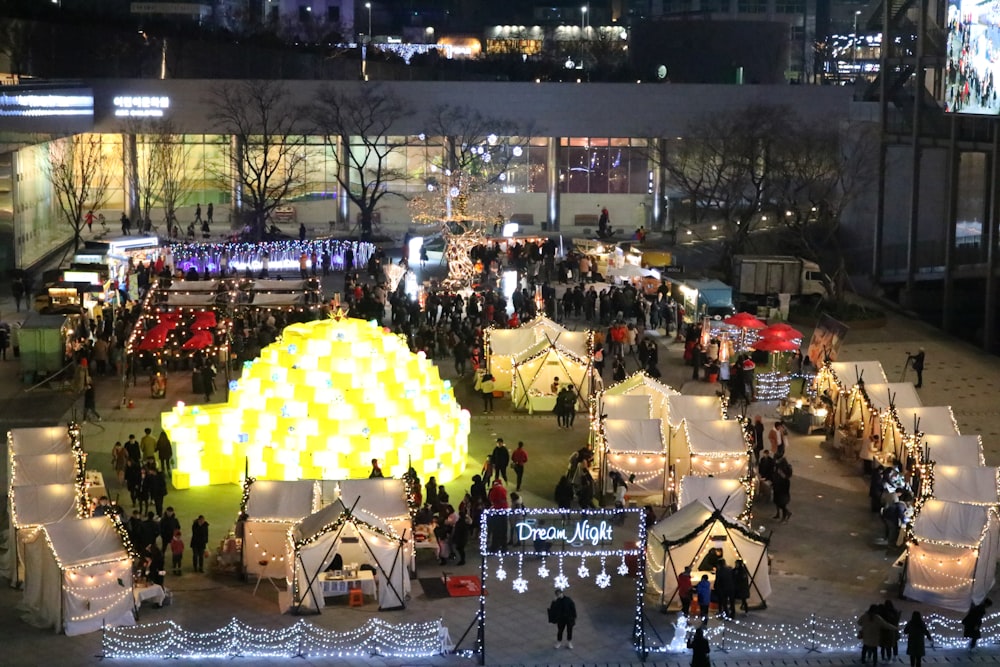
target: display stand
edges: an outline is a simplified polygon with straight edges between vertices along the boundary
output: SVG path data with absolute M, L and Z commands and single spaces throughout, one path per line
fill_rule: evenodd
M 257 563 L 261 566 L 261 571 L 257 573 L 258 578 L 253 591 L 253 596 L 255 596 L 260 585 L 263 580 L 267 580 L 279 594 L 282 592 L 280 588 L 274 580 L 274 578 L 267 573 L 268 560 L 262 560 Z

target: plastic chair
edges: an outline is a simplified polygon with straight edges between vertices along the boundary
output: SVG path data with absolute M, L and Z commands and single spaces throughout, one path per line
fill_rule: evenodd
M 349 595 L 348 599 L 349 607 L 359 607 L 364 605 L 364 595 L 361 588 L 353 588 L 349 590 Z

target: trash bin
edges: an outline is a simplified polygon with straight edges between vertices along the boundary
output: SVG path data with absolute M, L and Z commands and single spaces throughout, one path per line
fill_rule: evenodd
M 158 371 L 151 375 L 150 383 L 151 398 L 163 398 L 166 396 L 167 382 L 166 374 Z

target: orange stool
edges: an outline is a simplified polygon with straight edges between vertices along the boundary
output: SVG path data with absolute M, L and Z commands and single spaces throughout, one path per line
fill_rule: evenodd
M 364 595 L 361 588 L 353 588 L 349 590 L 349 597 L 348 599 L 349 607 L 359 607 L 364 605 Z

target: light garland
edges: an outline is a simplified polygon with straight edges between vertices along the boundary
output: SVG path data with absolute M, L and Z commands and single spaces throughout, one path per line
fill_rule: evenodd
M 777 401 L 785 398 L 790 394 L 791 380 L 789 375 L 785 373 L 773 371 L 756 373 L 756 379 L 755 398 L 759 401 Z
M 523 555 L 518 554 L 517 563 L 517 576 L 512 583 L 512 587 L 514 591 L 522 594 L 526 592 L 528 588 L 528 582 L 523 576 Z
M 599 588 L 604 589 L 610 586 L 611 582 L 611 578 L 606 571 L 606 557 L 602 556 L 600 560 L 601 566 L 601 572 L 596 576 L 595 581 L 596 584 Z
M 105 627 L 102 636 L 103 657 L 129 659 L 154 658 L 191 658 L 195 659 L 249 657 L 298 658 L 314 659 L 323 658 L 372 657 L 413 658 L 441 655 L 449 650 L 445 638 L 449 635 L 440 621 L 392 624 L 374 617 L 356 629 L 342 632 L 332 631 L 301 620 L 289 627 L 275 630 L 250 626 L 234 618 L 223 627 L 211 632 L 187 631 L 173 621 L 130 627 Z

